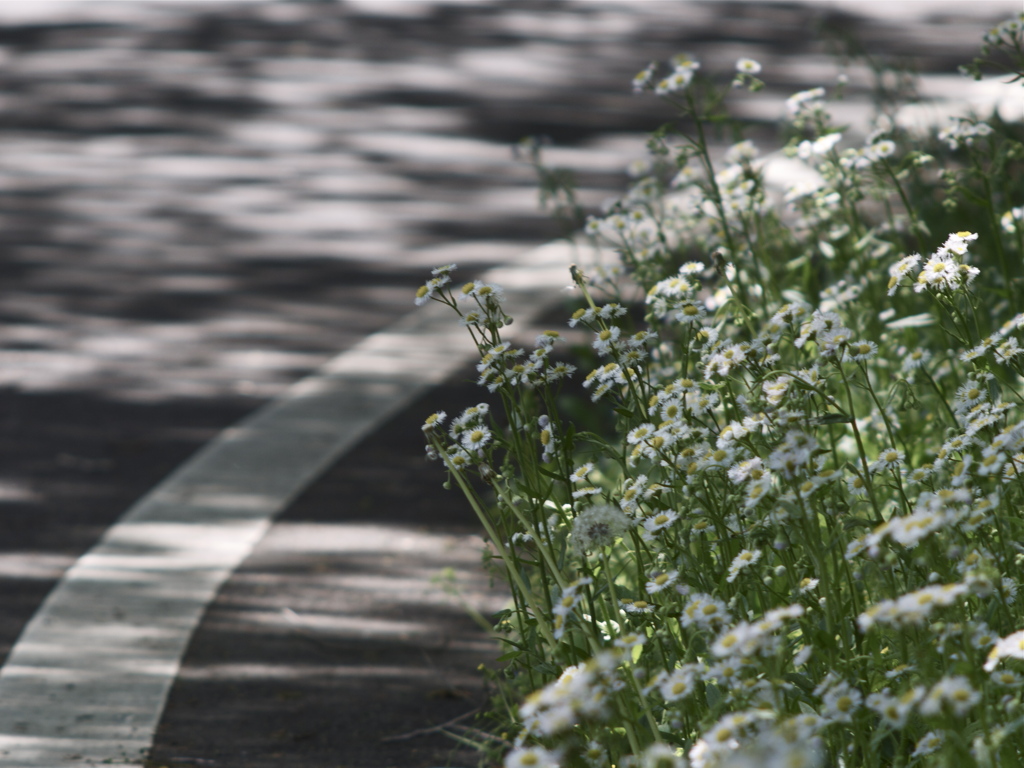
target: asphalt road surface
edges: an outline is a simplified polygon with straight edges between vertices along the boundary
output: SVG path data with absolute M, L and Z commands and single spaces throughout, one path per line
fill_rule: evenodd
M 58 580 L 135 504 L 217 434 L 286 393 L 289 386 L 413 312 L 412 294 L 433 265 L 454 261 L 466 277 L 504 263 L 564 233 L 539 210 L 532 172 L 509 149 L 526 134 L 551 137 L 550 161 L 576 169 L 583 203 L 595 209 L 625 184 L 624 166 L 642 154 L 644 134 L 672 116 L 654 99 L 630 94 L 629 81 L 648 61 L 689 51 L 711 72 L 727 73 L 740 55 L 761 61 L 768 89 L 736 99 L 759 141 L 771 149 L 784 98 L 796 90 L 833 83 L 841 68 L 831 54 L 846 34 L 874 57 L 906 56 L 936 95 L 959 94 L 956 67 L 971 57 L 984 30 L 1020 7 L 1014 2 L 824 3 L 658 2 L 67 3 L 51 6 L 0 2 L 0 651 L 5 658 Z M 381 417 L 371 432 L 301 487 L 218 591 L 192 636 L 149 751 L 150 765 L 410 767 L 474 764 L 474 755 L 431 727 L 467 715 L 447 728 L 463 735 L 486 695 L 476 666 L 493 661 L 494 647 L 461 607 L 462 600 L 489 611 L 502 600 L 480 568 L 476 525 L 456 494 L 442 491 L 440 470 L 424 462 L 418 424 L 437 407 L 452 412 L 483 398 L 456 373 L 445 384 Z M 40 715 L 27 714 L 0 728 L 0 765 L 42 765 L 3 745 L 31 735 Z M 842 118 L 863 122 L 871 84 L 866 66 L 854 62 Z M 69 751 L 61 764 L 96 764 L 97 757 Z M 459 598 L 435 583 L 442 572 L 458 587 Z M 143 754 L 110 754 L 109 758 L 138 765 Z

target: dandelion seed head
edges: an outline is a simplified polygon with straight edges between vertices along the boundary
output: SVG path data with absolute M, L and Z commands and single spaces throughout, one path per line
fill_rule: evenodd
M 582 556 L 611 545 L 630 528 L 629 520 L 619 508 L 609 505 L 598 505 L 586 508 L 574 519 L 572 527 L 572 539 L 573 547 L 577 554 Z

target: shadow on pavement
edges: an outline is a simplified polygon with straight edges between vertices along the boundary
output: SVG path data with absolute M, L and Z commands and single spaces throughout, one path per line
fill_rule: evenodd
M 473 765 L 477 758 L 443 733 L 414 733 L 468 714 L 458 725 L 474 726 L 472 712 L 486 702 L 486 693 L 477 666 L 494 663 L 496 647 L 463 609 L 463 600 L 487 616 L 504 605 L 504 591 L 486 584 L 479 572 L 482 543 L 476 535 L 479 526 L 457 490 L 444 491 L 441 467 L 424 459 L 420 422 L 438 407 L 452 413 L 484 399 L 475 384 L 457 384 L 474 372 L 470 370 L 416 402 L 365 440 L 296 501 L 221 592 L 197 631 L 169 700 L 151 757 L 153 765 L 174 765 L 193 755 L 220 766 L 341 765 L 353 767 Z
M 411 294 L 432 265 L 457 260 L 464 277 L 553 237 L 559 230 L 537 211 L 532 171 L 512 159 L 508 145 L 529 133 L 553 137 L 552 161 L 577 169 L 582 201 L 592 208 L 622 187 L 624 164 L 641 153 L 645 132 L 669 117 L 662 104 L 629 94 L 629 80 L 648 61 L 688 50 L 711 72 L 730 73 L 737 57 L 750 55 L 764 64 L 768 90 L 737 102 L 767 145 L 775 139 L 782 100 L 795 90 L 834 82 L 840 67 L 828 56 L 827 27 L 859 39 L 870 53 L 906 55 L 920 72 L 950 74 L 973 54 L 982 31 L 1005 12 L 988 4 L 930 3 L 935 12 L 865 18 L 849 14 L 849 4 L 639 2 L 427 3 L 384 12 L 379 3 L 87 4 L 68 16 L 0 24 L 0 386 L 0 485 L 5 551 L 0 554 L 0 649 L 6 650 L 55 580 L 124 510 L 207 440 L 334 355 L 411 310 Z M 455 602 L 424 586 L 444 566 L 482 608 L 494 608 L 496 596 L 474 578 L 476 525 L 456 493 L 442 491 L 440 469 L 423 461 L 419 422 L 438 406 L 452 412 L 481 399 L 478 389 L 451 385 L 410 408 L 353 451 L 298 500 L 224 589 L 194 638 L 154 748 L 155 765 L 421 767 L 473 762 L 441 735 L 381 741 L 461 715 L 481 703 L 482 687 L 476 666 L 493 658 L 493 649 Z M 872 84 L 867 66 L 851 63 L 847 105 L 863 113 Z

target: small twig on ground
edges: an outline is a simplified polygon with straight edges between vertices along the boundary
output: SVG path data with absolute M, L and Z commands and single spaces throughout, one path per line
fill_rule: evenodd
M 462 720 L 474 715 L 480 711 L 480 707 L 476 707 L 444 723 L 434 726 L 417 729 L 409 732 L 397 735 L 384 737 L 380 740 L 388 742 L 404 740 L 431 733 L 435 733 L 456 725 Z
M 507 741 L 507 740 L 486 731 L 474 727 L 461 725 L 457 725 L 453 727 L 466 733 L 474 735 L 491 741 L 496 742 L 508 747 L 512 747 L 512 742 Z

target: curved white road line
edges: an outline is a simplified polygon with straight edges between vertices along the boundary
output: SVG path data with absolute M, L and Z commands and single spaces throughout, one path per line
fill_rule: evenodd
M 132 507 L 65 574 L 26 627 L 0 672 L 0 766 L 60 768 L 109 762 L 139 766 L 151 742 L 187 644 L 208 603 L 267 531 L 274 517 L 347 450 L 426 389 L 442 382 L 476 354 L 467 334 L 447 308 L 430 303 L 327 363 L 319 372 L 295 384 L 286 394 L 222 433 Z M 560 287 L 569 283 L 570 244 L 550 244 L 523 255 L 514 265 L 490 270 L 481 279 L 505 286 L 507 313 L 525 323 L 558 300 Z
M 429 387 L 442 382 L 475 354 L 467 335 L 446 308 L 433 304 L 411 313 L 385 331 L 373 335 L 291 388 L 284 396 L 225 431 L 124 514 L 99 543 L 69 569 L 25 629 L 0 672 L 0 766 L 59 768 L 108 762 L 138 766 L 151 741 L 186 646 L 205 609 L 223 583 L 256 545 L 279 512 L 348 449 Z M 482 279 L 506 287 L 508 313 L 525 323 L 559 299 L 559 288 L 569 283 L 567 267 L 574 255 L 570 244 L 554 243 L 522 255 L 514 265 L 490 270 Z M 799 175 L 812 182 L 817 174 L 803 165 L 773 152 L 764 170 L 768 184 L 783 192 Z M 1020 106 L 1020 92 L 999 89 L 994 102 Z M 977 92 L 966 82 L 953 100 L 962 104 Z

